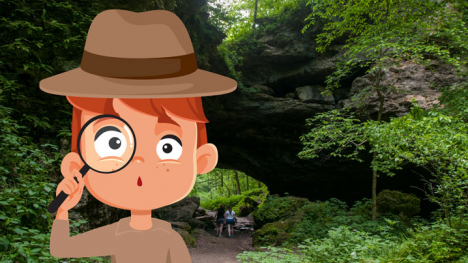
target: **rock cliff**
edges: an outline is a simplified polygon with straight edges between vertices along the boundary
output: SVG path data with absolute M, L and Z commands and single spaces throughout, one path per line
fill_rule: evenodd
M 374 76 L 365 74 L 365 70 L 359 70 L 341 82 L 342 87 L 329 96 L 320 95 L 324 88 L 326 75 L 333 71 L 334 62 L 343 54 L 341 50 L 344 40 L 335 41 L 327 53 L 320 54 L 315 51 L 315 37 L 320 31 L 320 24 L 308 30 L 306 34 L 301 33 L 303 20 L 311 9 L 298 10 L 293 20 L 283 25 L 273 32 L 261 31 L 254 36 L 258 42 L 254 50 L 250 50 L 243 54 L 243 65 L 239 68 L 244 76 L 244 84 L 256 92 L 244 92 L 239 89 L 231 94 L 203 99 L 206 114 L 210 122 L 207 126 L 208 140 L 216 145 L 219 151 L 219 167 L 241 170 L 266 184 L 273 193 L 282 194 L 286 192 L 292 195 L 322 200 L 334 197 L 349 201 L 371 196 L 371 173 L 368 163 L 360 163 L 334 159 L 321 163 L 317 160 L 301 160 L 296 156 L 302 147 L 298 137 L 306 132 L 304 119 L 313 117 L 317 113 L 345 106 L 354 107 L 349 97 L 372 83 Z M 451 69 L 435 61 L 431 64 L 432 70 L 409 61 L 391 67 L 385 71 L 382 81 L 382 86 L 398 88 L 402 93 L 392 92 L 387 95 L 384 108 L 384 119 L 391 117 L 404 115 L 409 110 L 413 97 L 422 108 L 429 108 L 438 101 L 440 87 L 449 86 L 459 81 Z M 393 178 L 381 177 L 378 184 L 379 191 L 386 188 L 412 192 L 422 196 L 422 192 L 410 187 L 421 184 L 419 175 L 410 171 L 413 167 L 408 167 Z M 369 97 L 366 102 L 366 106 L 372 117 L 377 111 L 377 101 L 375 97 Z M 260 27 L 269 21 L 259 21 Z M 369 161 L 371 156 L 362 156 Z

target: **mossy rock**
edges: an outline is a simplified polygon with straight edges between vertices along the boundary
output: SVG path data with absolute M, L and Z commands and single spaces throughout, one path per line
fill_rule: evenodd
M 387 190 L 382 190 L 377 196 L 377 208 L 380 213 L 391 213 L 397 215 L 403 214 L 406 216 L 410 217 L 420 212 L 421 211 L 420 204 L 420 199 L 412 194 L 408 194 L 397 191 Z
M 253 246 L 276 245 L 281 245 L 293 235 L 288 232 L 291 227 L 291 222 L 285 221 L 277 221 L 279 222 L 269 223 L 265 225 L 260 229 L 254 232 L 252 238 Z
M 238 212 L 239 210 L 239 216 L 243 217 L 248 216 L 248 215 L 256 210 L 259 204 L 258 203 L 258 202 L 253 199 L 249 197 L 245 197 L 243 201 L 238 205 L 239 207 Z
M 185 230 L 177 228 L 174 229 L 174 230 L 179 233 L 188 247 L 196 247 L 196 242 L 195 238 L 194 238 Z
M 196 239 L 207 236 L 209 236 L 211 235 L 204 230 L 202 229 L 194 229 L 192 233 L 192 237 L 194 237 Z
M 186 222 L 170 222 L 173 229 L 182 229 L 186 231 L 190 231 L 191 230 L 191 226 Z
M 305 205 L 310 203 L 309 199 L 291 196 L 283 197 L 274 196 L 270 196 L 262 206 L 261 206 L 253 213 L 254 217 L 254 228 L 258 229 L 262 228 L 265 224 L 288 219 L 292 217 L 295 213 L 298 210 Z

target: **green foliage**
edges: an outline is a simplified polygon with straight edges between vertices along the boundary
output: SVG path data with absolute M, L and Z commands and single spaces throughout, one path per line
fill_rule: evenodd
M 342 60 L 337 63 L 333 74 L 327 76 L 327 86 L 330 90 L 339 87 L 339 80 L 349 75 L 358 67 L 371 67 L 366 73 L 376 73 L 380 74 L 382 70 L 401 60 L 410 60 L 427 65 L 431 57 L 452 65 L 460 72 L 466 71 L 463 66 L 467 63 L 468 40 L 468 30 L 460 12 L 450 7 L 455 1 L 419 1 L 407 0 L 385 1 L 361 0 L 343 2 L 339 0 L 308 0 L 312 8 L 312 12 L 308 18 L 311 22 L 303 28 L 303 32 L 310 26 L 318 23 L 322 24 L 323 31 L 316 39 L 318 51 L 323 52 L 336 40 L 345 35 L 347 44 L 343 48 L 346 52 Z M 371 90 L 374 93 L 382 90 L 379 76 Z
M 409 217 L 419 213 L 421 209 L 420 206 L 420 199 L 412 194 L 406 194 L 399 191 L 384 190 L 379 193 L 377 197 L 378 207 L 378 211 L 381 213 L 391 213 L 397 215 L 402 214 Z
M 236 1 L 230 4 L 225 1 L 213 1 L 213 5 L 224 8 L 220 11 L 214 12 L 212 20 L 216 20 L 227 35 L 222 44 L 218 46 L 219 53 L 228 67 L 231 77 L 236 79 L 241 90 L 249 92 L 254 92 L 256 91 L 243 85 L 244 79 L 241 70 L 243 63 L 243 58 L 264 48 L 264 44 L 257 40 L 258 36 L 266 32 L 276 34 L 285 23 L 295 16 L 297 11 L 305 6 L 306 0 L 262 0 L 258 1 L 257 12 L 256 28 L 253 28 L 253 16 L 255 1 Z
M 292 235 L 290 232 L 294 222 L 288 221 L 276 221 L 278 222 L 269 223 L 265 224 L 262 228 L 255 231 L 252 236 L 252 242 L 253 246 L 272 245 L 280 245 L 287 241 Z
M 341 157 L 362 162 L 363 161 L 359 156 L 360 151 L 365 150 L 365 144 L 367 141 L 363 131 L 363 125 L 360 120 L 356 119 L 353 113 L 346 109 L 342 110 L 333 110 L 317 114 L 312 118 L 306 120 L 306 127 L 310 128 L 309 133 L 301 136 L 300 139 L 304 147 L 302 151 L 298 155 L 300 158 L 307 159 L 317 158 L 322 151 L 333 149 L 331 153 L 323 158 L 323 162 L 332 156 L 337 157 Z
M 251 213 L 255 211 L 259 205 L 258 201 L 257 201 L 251 198 L 255 198 L 255 196 L 249 197 L 250 196 L 246 196 L 234 207 L 233 208 L 234 211 L 236 211 L 238 216 L 247 216 Z
M 280 197 L 276 195 L 272 195 L 274 196 L 269 196 L 265 203 L 262 204 L 254 213 L 254 220 L 255 224 L 254 227 L 258 229 L 264 225 L 268 223 L 272 223 L 276 221 L 287 219 L 293 216 L 296 211 L 303 206 L 310 202 L 307 199 L 289 196 L 287 197 Z
M 206 209 L 213 210 L 217 210 L 215 209 L 219 208 L 223 203 L 225 206 L 226 211 L 229 206 L 235 206 L 245 198 L 245 196 L 239 195 L 232 195 L 234 196 L 226 197 L 219 197 L 213 200 L 209 200 L 202 202 L 201 201 L 201 206 Z
M 439 99 L 441 103 L 444 107 L 438 110 L 443 113 L 460 119 L 466 123 L 468 120 L 468 104 L 465 102 L 468 101 L 468 82 L 462 82 L 453 85 L 449 87 L 442 89 L 442 93 Z
M 315 262 L 319 263 L 334 262 L 365 262 L 370 263 L 383 262 L 428 263 L 459 262 L 466 262 L 468 255 L 468 230 L 457 231 L 441 223 L 436 223 L 431 225 L 421 226 L 409 231 L 405 237 L 386 234 L 374 235 L 364 231 L 356 230 L 346 226 L 331 229 L 323 239 L 308 239 L 295 249 L 268 247 L 261 251 L 240 253 L 237 257 L 241 262 Z
M 400 118 L 394 118 L 388 123 L 367 122 L 366 127 L 370 140 L 375 147 L 371 150 L 378 153 L 372 164 L 373 169 L 389 174 L 394 174 L 394 170 L 401 169 L 401 165 L 409 162 L 422 167 L 432 174 L 432 178 L 426 179 L 427 185 L 426 192 L 430 200 L 440 205 L 449 226 L 453 225 L 450 218 L 457 215 L 462 219 L 461 215 L 465 214 L 468 201 L 468 176 L 467 172 L 468 166 L 468 124 L 455 117 L 445 115 L 439 111 L 433 111 L 425 112 L 415 105 L 410 113 Z
M 398 91 L 395 87 L 381 86 L 382 73 L 391 66 L 405 60 L 429 66 L 431 59 L 436 59 L 453 67 L 460 76 L 468 74 L 465 66 L 468 60 L 468 30 L 461 13 L 452 7 L 453 1 L 419 1 L 407 0 L 385 1 L 363 0 L 348 1 L 334 0 L 308 0 L 313 10 L 307 19 L 311 22 L 303 28 L 303 33 L 310 25 L 319 24 L 324 31 L 316 37 L 317 51 L 324 52 L 332 44 L 341 38 L 346 38 L 346 43 L 343 47 L 345 55 L 336 62 L 334 71 L 326 80 L 328 93 L 339 87 L 342 79 L 349 76 L 359 67 L 370 68 L 365 72 L 371 75 L 373 83 L 358 91 L 353 97 L 354 104 L 357 100 L 359 108 L 364 106 L 367 98 L 375 95 L 378 100 L 377 122 L 371 127 L 354 121 L 352 117 L 336 118 L 342 113 L 329 114 L 321 119 L 319 125 L 300 138 L 305 147 L 299 155 L 302 158 L 315 158 L 321 150 L 332 150 L 331 156 L 344 157 L 360 161 L 357 155 L 360 150 L 364 150 L 364 143 L 369 142 L 373 158 L 371 166 L 373 173 L 372 197 L 373 201 L 373 220 L 376 215 L 376 184 L 379 171 L 389 175 L 395 175 L 391 170 L 399 168 L 401 157 L 394 160 L 376 161 L 384 150 L 379 143 L 386 139 L 381 133 L 374 133 L 379 129 L 386 95 L 391 92 Z M 347 148 L 355 151 L 341 155 Z M 332 120 L 328 124 L 327 117 Z M 456 1 L 459 8 L 460 2 Z
M 213 200 L 219 197 L 229 197 L 237 193 L 237 186 L 236 173 L 239 180 L 239 187 L 241 191 L 241 195 L 245 197 L 248 196 L 256 201 L 261 202 L 265 201 L 266 197 L 269 193 L 267 188 L 264 184 L 260 184 L 260 188 L 258 188 L 258 181 L 243 173 L 238 171 L 215 168 L 214 170 L 206 174 L 198 175 L 196 182 L 189 196 L 195 196 L 200 197 L 202 205 L 209 200 Z M 240 206 L 240 203 L 236 203 L 237 205 Z
M 0 3 L 0 166 L 0 262 L 61 262 L 65 260 L 52 257 L 49 252 L 50 229 L 53 221 L 46 208 L 55 195 L 56 184 L 52 178 L 59 178 L 60 160 L 56 131 L 63 130 L 62 134 L 67 134 L 71 126 L 71 107 L 63 96 L 52 96 L 41 91 L 38 84 L 40 80 L 45 78 L 79 66 L 87 31 L 92 20 L 96 14 L 110 7 L 139 11 L 149 6 L 150 1 L 109 1 L 105 0 L 95 1 L 28 0 L 24 1 L 15 0 L 2 1 Z M 84 259 L 74 260 L 64 259 L 68 262 L 77 262 L 102 261 L 102 259 Z M 72 226 L 83 223 L 73 222 Z
M 399 236 L 406 233 L 407 229 L 406 225 L 398 221 L 399 217 L 389 214 L 380 215 L 375 221 L 371 221 L 370 212 L 370 201 L 367 199 L 355 203 L 352 209 L 348 209 L 347 205 L 343 202 L 337 199 L 331 199 L 323 202 L 319 201 L 309 202 L 293 212 L 293 215 L 286 215 L 281 218 L 276 218 L 276 222 L 270 222 L 265 224 L 253 233 L 253 243 L 255 246 L 264 245 L 283 245 L 288 246 L 297 244 L 307 239 L 321 239 L 326 237 L 329 230 L 342 226 L 346 226 L 356 231 L 363 231 L 373 235 L 377 235 L 384 238 L 390 235 L 395 236 Z M 265 205 L 271 205 L 268 200 Z M 280 203 L 276 199 L 274 203 Z M 260 208 L 256 213 L 261 212 Z M 278 199 L 287 199 L 285 197 Z
M 246 196 L 248 195 L 233 195 L 229 197 L 225 197 L 219 196 L 215 199 L 209 199 L 201 202 L 201 207 L 211 210 L 215 210 L 223 204 L 225 205 L 225 209 L 227 210 L 229 206 L 232 206 L 233 211 L 235 211 L 238 216 L 246 216 L 249 214 L 241 214 L 241 211 L 248 211 L 253 212 L 258 206 L 257 200 L 264 200 L 264 195 L 262 191 L 257 190 L 253 193 L 259 192 L 262 193 L 258 196 L 252 195 Z
M 315 158 L 324 151 L 332 151 L 324 157 L 324 161 L 332 156 L 347 158 L 353 160 L 362 161 L 358 155 L 360 151 L 365 150 L 364 143 L 368 143 L 370 147 L 369 152 L 375 154 L 370 167 L 377 172 L 391 176 L 395 175 L 395 171 L 401 169 L 404 164 L 411 163 L 425 168 L 433 175 L 433 179 L 427 181 L 428 186 L 427 193 L 431 200 L 439 204 L 443 209 L 449 225 L 451 225 L 450 217 L 454 214 L 462 214 L 466 212 L 466 205 L 468 201 L 468 176 L 467 172 L 468 158 L 468 125 L 457 117 L 464 111 L 455 110 L 455 116 L 449 116 L 444 114 L 448 109 L 430 111 L 426 113 L 420 108 L 415 105 L 406 116 L 399 118 L 392 118 L 389 123 L 369 120 L 362 123 L 346 110 L 334 110 L 329 112 L 318 114 L 313 118 L 307 120 L 307 126 L 312 127 L 309 133 L 300 137 L 305 148 L 299 153 L 299 158 Z M 457 109 L 465 107 L 460 101 L 453 102 L 455 99 L 453 94 L 448 96 L 445 101 L 457 105 Z
M 49 144 L 37 145 L 26 135 L 26 127 L 20 125 L 10 117 L 13 110 L 0 105 L 0 117 L 1 122 L 0 129 L 0 177 L 1 181 L 0 196 L 0 262 L 62 262 L 62 260 L 52 257 L 49 252 L 50 227 L 53 221 L 46 208 L 54 196 L 56 184 L 52 182 L 51 174 L 57 174 L 60 160 L 57 147 Z

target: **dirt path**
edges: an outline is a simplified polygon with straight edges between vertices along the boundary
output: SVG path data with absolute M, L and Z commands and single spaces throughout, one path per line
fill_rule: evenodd
M 238 262 L 236 256 L 244 251 L 253 251 L 252 242 L 252 231 L 247 230 L 241 231 L 235 231 L 233 238 L 228 238 L 227 230 L 225 227 L 222 236 L 223 237 L 216 237 L 216 231 L 212 229 L 208 231 L 200 231 L 193 236 L 197 239 L 197 247 L 188 249 L 193 263 L 231 263 Z M 251 221 L 251 218 L 244 218 L 238 217 L 238 223 L 241 222 Z

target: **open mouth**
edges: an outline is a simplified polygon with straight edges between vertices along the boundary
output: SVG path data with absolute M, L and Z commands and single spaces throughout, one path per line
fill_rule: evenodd
M 142 181 L 140 177 L 139 176 L 137 183 L 138 186 L 142 186 Z

